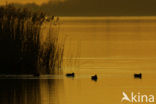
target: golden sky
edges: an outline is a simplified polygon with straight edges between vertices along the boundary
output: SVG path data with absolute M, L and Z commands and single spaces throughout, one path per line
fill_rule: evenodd
M 7 3 L 18 3 L 22 4 L 31 3 L 35 3 L 39 5 L 44 4 L 42 3 L 47 3 L 49 0 L 0 0 L 0 5 L 3 5 Z M 50 0 L 56 2 L 57 1 L 65 1 L 63 0 Z

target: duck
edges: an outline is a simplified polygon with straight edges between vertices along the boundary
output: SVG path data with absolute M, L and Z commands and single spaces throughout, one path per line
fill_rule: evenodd
M 75 77 L 75 73 L 74 72 L 72 73 L 67 73 L 66 76 L 69 77 Z
M 98 78 L 97 75 L 93 75 L 95 76 L 91 76 L 91 79 L 95 81 L 97 81 Z
M 41 75 L 38 73 L 34 73 L 33 76 L 35 77 L 39 77 Z
M 136 74 L 135 72 L 134 77 L 135 78 L 143 79 L 142 78 L 142 73 Z

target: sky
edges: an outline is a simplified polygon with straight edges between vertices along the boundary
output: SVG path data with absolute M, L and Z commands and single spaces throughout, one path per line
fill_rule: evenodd
M 48 15 L 65 16 L 156 16 L 156 0 L 0 0 L 0 4 L 3 4 L 7 2 L 10 3 L 14 2 L 19 5 L 18 6 L 22 7 L 26 7 L 31 9 L 34 10 L 40 10 L 45 11 Z

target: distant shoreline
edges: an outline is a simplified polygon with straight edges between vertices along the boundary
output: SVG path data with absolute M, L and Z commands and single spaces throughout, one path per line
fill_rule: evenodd
M 156 19 L 156 16 L 59 16 L 60 18 L 67 19 L 85 19 L 83 18 L 88 19 Z

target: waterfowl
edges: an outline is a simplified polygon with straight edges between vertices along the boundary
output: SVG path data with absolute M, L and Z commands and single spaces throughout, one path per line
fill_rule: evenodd
M 138 78 L 141 79 L 142 77 L 142 73 L 136 74 L 135 72 L 134 77 L 134 78 Z
M 91 76 L 91 79 L 95 81 L 97 81 L 98 78 L 97 75 L 93 75 L 95 76 Z
M 38 77 L 41 75 L 38 73 L 34 73 L 33 76 Z
M 75 77 L 75 73 L 67 73 L 66 76 L 69 77 Z

